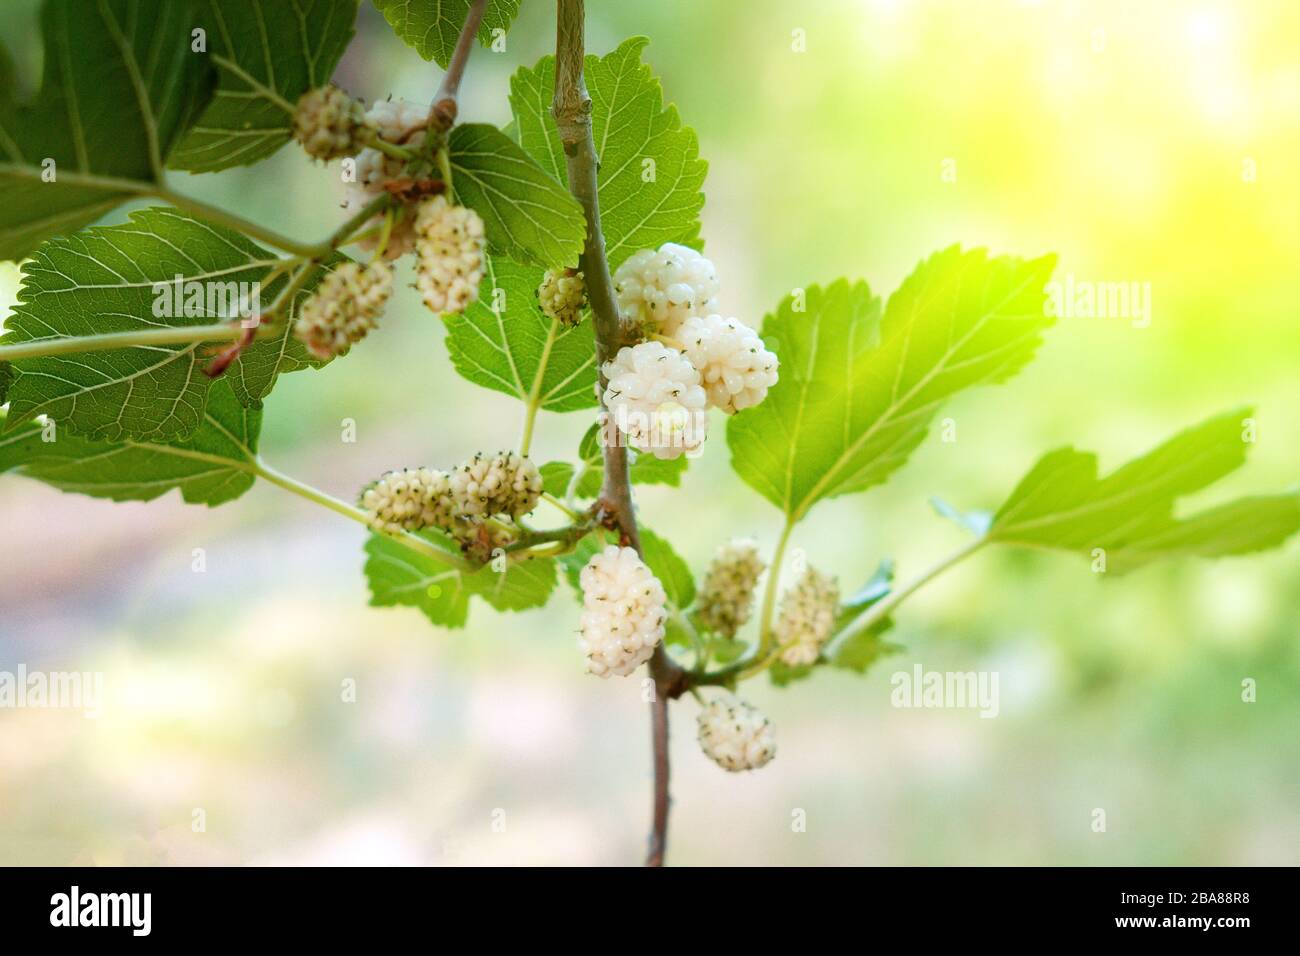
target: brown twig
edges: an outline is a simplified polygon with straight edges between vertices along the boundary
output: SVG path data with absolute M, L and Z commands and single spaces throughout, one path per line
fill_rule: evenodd
M 446 189 L 446 184 L 441 180 L 427 177 L 415 178 L 408 176 L 390 180 L 383 183 L 383 189 L 398 202 L 412 204 L 427 196 L 442 194 Z
M 254 341 L 260 321 L 260 316 L 257 322 L 251 323 L 245 327 L 241 336 L 235 343 L 222 350 L 204 370 L 206 376 L 214 379 L 222 375 L 233 362 L 237 360 L 245 349 Z
M 581 260 L 595 331 L 597 361 L 602 364 L 615 356 L 632 331 L 625 327 L 617 307 L 601 229 L 597 181 L 598 162 L 591 127 L 592 102 L 584 83 L 584 0 L 557 0 L 556 80 L 552 110 L 564 149 L 570 191 L 583 208 L 588 228 Z M 651 659 L 650 669 L 655 691 L 651 705 L 654 769 L 653 822 L 646 864 L 653 866 L 662 865 L 666 849 L 669 803 L 668 702 L 685 691 L 684 671 L 659 646 Z M 626 445 L 608 440 L 602 443 L 605 479 L 598 499 L 602 519 L 617 530 L 621 541 L 640 552 L 640 541 L 631 493 Z
M 469 9 L 446 72 L 432 102 L 429 121 L 442 132 L 449 130 L 457 118 L 459 88 L 486 6 L 486 0 L 473 0 Z

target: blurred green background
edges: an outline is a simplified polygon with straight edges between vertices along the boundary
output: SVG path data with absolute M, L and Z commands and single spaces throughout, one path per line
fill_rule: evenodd
M 1150 282 L 1154 316 L 1146 329 L 1122 319 L 1061 319 L 1036 362 L 1010 385 L 965 395 L 947 407 L 958 441 L 931 440 L 885 488 L 819 505 L 792 542 L 851 590 L 888 554 L 906 579 L 963 539 L 926 504 L 935 493 L 964 508 L 994 507 L 1042 450 L 1068 443 L 1099 451 L 1107 469 L 1210 413 L 1256 402 L 1261 432 L 1249 465 L 1195 503 L 1294 485 L 1298 476 L 1300 192 L 1300 9 L 1286 0 L 1179 2 L 785 2 L 590 2 L 589 50 L 602 53 L 632 33 L 653 38 L 646 55 L 710 161 L 703 235 L 723 281 L 723 308 L 754 323 L 791 288 L 848 274 L 887 295 L 923 255 L 956 241 L 1022 255 L 1059 251 L 1061 279 Z M 267 485 L 216 511 L 183 506 L 175 494 L 149 504 L 116 505 L 0 478 L 0 669 L 104 670 L 109 701 L 98 721 L 68 711 L 0 710 L 0 863 L 628 863 L 640 860 L 649 813 L 649 729 L 638 682 L 585 678 L 575 645 L 576 605 L 565 588 L 543 610 L 507 616 L 476 603 L 466 631 L 439 632 L 413 609 L 370 609 L 361 573 L 363 530 Z M 987 552 L 922 592 L 899 614 L 894 637 L 908 648 L 863 678 L 834 671 L 787 690 L 747 684 L 744 694 L 776 723 L 779 758 L 759 774 L 725 775 L 697 752 L 692 701 L 674 706 L 672 863 L 1296 864 L 1300 858 L 1300 572 L 1295 543 L 1280 553 L 1219 563 L 1180 562 L 1108 581 L 1068 556 Z M 379 330 L 343 362 L 283 378 L 269 401 L 261 449 L 272 464 L 345 498 L 386 468 L 451 462 L 516 441 L 520 408 L 455 376 L 437 322 L 404 287 Z M 780 516 L 730 474 L 721 424 L 680 490 L 640 489 L 641 519 L 671 539 L 699 573 L 718 544 L 737 533 L 774 545 Z M 340 218 L 337 174 L 288 147 L 266 164 L 207 177 L 177 177 L 178 187 L 304 238 L 322 234 Z M 440 73 L 401 45 L 367 3 L 337 81 L 356 96 L 428 99 Z M 553 5 L 527 0 L 504 53 L 475 51 L 461 116 L 505 123 L 508 76 L 553 43 Z M 997 670 L 1002 714 L 890 708 L 890 673 L 919 663 L 929 670 Z M 29 86 L 41 63 L 34 0 L 6 0 L 4 38 Z M 535 459 L 572 457 L 589 416 L 541 414 Z M 0 301 L 13 303 L 18 270 L 2 267 Z M 1258 702 L 1241 702 L 1242 679 L 1258 681 Z M 340 702 L 340 683 L 356 680 L 357 702 Z M 207 572 L 192 572 L 193 548 L 205 548 Z M 793 810 L 807 811 L 807 832 L 791 832 Z M 1107 833 L 1092 832 L 1093 809 L 1106 810 Z M 356 421 L 357 442 L 341 442 L 344 420 Z M 206 832 L 191 831 L 194 808 L 206 811 Z

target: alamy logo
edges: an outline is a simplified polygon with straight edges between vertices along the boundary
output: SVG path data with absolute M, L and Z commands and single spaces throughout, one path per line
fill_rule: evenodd
M 638 448 L 651 449 L 682 448 L 687 459 L 699 458 L 703 453 L 703 444 L 707 429 L 707 413 L 700 409 L 692 410 L 669 400 L 650 412 L 644 412 L 619 404 L 612 419 L 607 411 L 600 415 L 602 427 L 600 433 L 602 444 L 615 447 L 625 444 L 629 438 Z M 611 423 L 618 427 L 609 428 Z
M 88 718 L 99 718 L 103 698 L 104 674 L 99 672 L 28 671 L 24 664 L 18 664 L 16 671 L 0 671 L 0 709 L 23 708 L 81 709 Z
M 177 274 L 171 282 L 155 282 L 152 287 L 154 298 L 151 312 L 157 318 L 202 317 L 221 319 L 248 319 L 261 314 L 261 282 L 230 282 L 186 280 L 184 276 Z
M 81 893 L 78 886 L 73 885 L 69 893 L 57 893 L 51 897 L 50 925 L 56 927 L 131 927 L 134 936 L 148 936 L 151 931 L 151 893 Z
M 1073 274 L 1068 274 L 1063 281 L 1053 280 L 1047 283 L 1045 289 L 1047 296 L 1045 311 L 1050 316 L 1068 319 L 1129 319 L 1134 328 L 1146 328 L 1151 324 L 1152 310 L 1152 288 L 1150 282 L 1127 281 L 1103 281 L 1077 280 Z
M 924 671 L 920 664 L 916 664 L 911 672 L 898 670 L 891 677 L 891 705 L 898 708 L 920 708 L 955 709 L 978 708 L 981 719 L 997 717 L 999 710 L 997 672 L 956 672 Z

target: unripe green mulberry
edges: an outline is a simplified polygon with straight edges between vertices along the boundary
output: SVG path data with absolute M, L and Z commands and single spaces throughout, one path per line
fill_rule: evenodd
M 302 307 L 293 332 L 312 355 L 323 360 L 344 354 L 374 328 L 393 287 L 393 271 L 387 263 L 382 261 L 364 265 L 354 262 L 346 262 L 328 274 Z
M 501 452 L 493 456 L 477 454 L 457 467 L 450 476 L 450 489 L 461 514 L 468 516 L 489 515 L 506 515 L 516 518 L 533 510 L 543 492 L 543 482 L 538 470 L 531 460 L 512 452 Z
M 294 116 L 294 138 L 298 140 L 309 155 L 325 161 L 357 154 L 362 146 L 360 139 L 364 126 L 365 118 L 362 106 L 333 84 L 304 92 L 298 101 Z
M 730 638 L 746 623 L 752 612 L 757 581 L 766 567 L 754 542 L 747 540 L 736 540 L 719 548 L 706 574 L 696 602 L 695 618 L 703 628 Z
M 796 584 L 783 595 L 780 613 L 775 629 L 777 642 L 782 651 L 780 659 L 789 666 L 810 665 L 816 661 L 833 628 L 839 601 L 839 588 L 835 579 L 818 571 L 810 566 Z
M 541 308 L 544 314 L 566 326 L 577 325 L 581 320 L 582 312 L 587 303 L 583 273 L 572 268 L 560 270 L 548 270 L 538 289 L 538 297 Z

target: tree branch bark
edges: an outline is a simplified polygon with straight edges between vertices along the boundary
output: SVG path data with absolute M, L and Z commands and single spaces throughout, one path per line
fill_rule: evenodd
M 430 116 L 431 123 L 444 133 L 455 123 L 458 112 L 458 96 L 460 84 L 484 14 L 487 0 L 472 0 L 446 72 L 433 99 Z
M 598 164 L 591 126 L 592 102 L 585 85 L 584 68 L 585 49 L 583 0 L 557 0 L 556 80 L 552 110 L 564 149 L 569 189 L 582 207 L 587 221 L 587 233 L 580 263 L 593 316 L 597 360 L 600 365 L 614 357 L 630 335 L 620 316 L 607 261 L 601 224 L 597 184 Z M 655 690 L 651 705 L 654 770 L 653 821 L 646 865 L 662 865 L 666 849 L 669 803 L 668 702 L 685 691 L 684 671 L 668 657 L 660 644 L 649 664 Z M 620 441 L 603 441 L 604 479 L 598 503 L 604 521 L 619 532 L 621 543 L 641 551 L 629 479 L 627 449 Z

